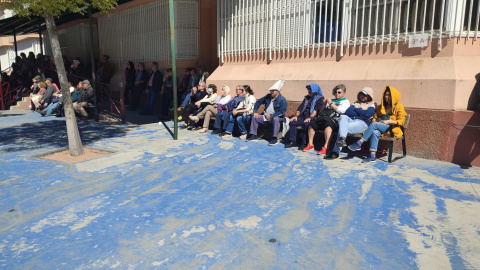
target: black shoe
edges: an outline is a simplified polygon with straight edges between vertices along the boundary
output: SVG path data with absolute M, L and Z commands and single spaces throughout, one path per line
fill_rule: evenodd
M 288 141 L 285 143 L 285 148 L 291 148 L 298 147 L 297 143 L 296 142 Z
M 192 130 L 194 128 L 192 126 L 188 126 L 187 129 L 188 130 Z
M 251 136 L 247 137 L 246 141 L 249 142 L 250 141 L 254 141 L 258 140 L 258 137 L 255 135 L 249 135 Z
M 216 130 L 212 131 L 211 135 L 212 133 L 212 135 L 216 135 L 221 133 L 221 130 L 219 129 L 214 129 Z
M 324 159 L 329 160 L 337 159 L 339 157 L 339 153 L 338 153 L 331 151 L 329 154 L 324 157 Z
M 344 137 L 340 137 L 338 141 L 336 142 L 336 146 L 341 148 L 345 146 L 346 146 L 346 138 Z
M 274 138 L 270 140 L 268 145 L 270 146 L 277 145 L 278 144 L 278 140 L 275 138 Z

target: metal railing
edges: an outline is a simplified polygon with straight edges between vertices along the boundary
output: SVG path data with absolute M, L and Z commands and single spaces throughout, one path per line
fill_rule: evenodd
M 0 108 L 4 111 L 9 109 L 14 103 L 18 101 L 24 97 L 28 96 L 32 91 L 31 89 L 27 89 L 27 91 L 23 92 L 24 93 L 20 92 L 23 88 L 23 86 L 21 85 L 13 89 L 12 90 L 9 82 L 1 82 L 0 85 Z
M 476 0 L 234 0 L 228 1 L 224 0 L 219 2 L 217 10 L 218 26 L 217 32 L 218 44 L 218 56 L 223 63 L 226 56 L 262 53 L 267 53 L 272 61 L 272 52 L 287 52 L 311 49 L 340 48 L 340 53 L 343 57 L 343 47 L 397 42 L 407 42 L 410 36 L 416 34 L 426 34 L 430 41 L 435 38 L 440 38 L 438 48 L 442 48 L 441 38 L 464 38 L 477 40 L 479 33 L 480 1 Z
M 123 84 L 117 87 L 112 85 L 106 84 L 100 82 L 96 82 L 95 87 L 97 98 L 97 102 L 99 110 L 110 118 L 114 118 L 120 120 L 124 125 L 126 122 L 126 115 L 124 99 L 124 88 Z

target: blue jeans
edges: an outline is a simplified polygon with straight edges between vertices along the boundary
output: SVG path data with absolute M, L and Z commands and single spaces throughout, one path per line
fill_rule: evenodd
M 183 100 L 180 106 L 181 107 L 185 107 L 188 103 L 190 99 L 191 95 L 191 92 L 187 92 L 189 93 L 184 94 Z
M 228 125 L 231 114 L 231 113 L 224 110 L 223 111 L 217 114 L 216 117 L 215 121 L 214 126 L 215 129 L 219 129 L 226 130 Z M 222 123 L 223 120 L 223 125 Z
M 147 113 L 152 113 L 155 102 L 158 95 L 158 92 L 153 90 L 153 88 L 151 87 L 149 87 L 149 95 L 143 111 Z
M 48 105 L 45 110 L 46 112 L 45 116 L 51 116 L 53 111 L 58 105 L 58 103 L 52 103 Z
M 247 115 L 245 116 L 241 114 L 235 116 L 231 115 L 227 125 L 226 130 L 227 133 L 232 134 L 235 122 L 236 122 L 239 128 L 239 130 L 242 135 L 247 134 L 247 130 L 245 125 L 250 121 L 252 116 L 251 115 Z
M 352 119 L 349 117 L 345 115 L 341 115 L 339 122 L 339 129 L 337 139 L 336 141 L 338 141 L 340 137 L 345 137 L 349 134 L 354 134 L 361 133 L 367 129 L 368 127 L 366 123 L 362 120 L 358 119 Z M 341 149 L 336 144 L 332 152 L 339 153 Z
M 377 150 L 379 139 L 381 135 L 391 129 L 391 126 L 383 123 L 377 122 L 373 122 L 367 129 L 362 137 L 363 140 L 366 141 L 370 138 L 370 151 L 372 152 L 376 152 Z

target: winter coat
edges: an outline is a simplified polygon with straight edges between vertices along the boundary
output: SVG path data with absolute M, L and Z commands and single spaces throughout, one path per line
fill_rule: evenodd
M 376 107 L 376 112 L 374 118 L 375 119 L 379 120 L 381 116 L 388 114 L 390 115 L 389 120 L 397 121 L 397 124 L 393 126 L 392 130 L 394 137 L 398 139 L 402 137 L 403 135 L 402 129 L 400 127 L 405 123 L 405 119 L 407 114 L 405 110 L 403 105 L 399 103 L 401 98 L 400 92 L 396 89 L 388 85 L 384 90 L 382 96 L 382 101 L 380 105 Z M 391 111 L 387 112 L 385 111 L 383 95 L 384 96 L 386 90 L 390 90 L 391 97 L 392 101 L 392 107 Z M 390 137 L 391 133 L 386 131 L 382 136 Z

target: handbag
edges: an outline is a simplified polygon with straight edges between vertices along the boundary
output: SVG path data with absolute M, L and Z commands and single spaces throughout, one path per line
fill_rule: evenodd
M 337 123 L 340 117 L 340 114 L 336 112 L 333 108 L 327 108 L 321 112 L 316 116 L 318 120 L 331 121 Z

